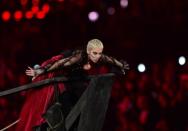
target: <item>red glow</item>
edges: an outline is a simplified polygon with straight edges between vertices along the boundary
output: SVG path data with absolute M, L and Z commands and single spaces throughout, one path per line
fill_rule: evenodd
M 40 1 L 41 0 L 32 0 L 32 4 L 34 5 L 38 5 Z
M 11 15 L 9 11 L 5 11 L 2 13 L 2 17 L 3 21 L 8 21 L 10 19 Z
M 49 4 L 44 4 L 42 8 L 43 12 L 47 13 L 48 11 L 49 13 L 50 8 Z
M 39 11 L 38 13 L 37 11 L 36 17 L 39 19 L 44 19 L 45 17 L 45 12 L 41 11 Z
M 64 0 L 58 0 L 58 2 L 64 2 Z
M 32 19 L 33 17 L 33 12 L 31 11 L 27 11 L 25 15 L 26 18 L 28 19 Z
M 23 15 L 21 11 L 16 11 L 14 14 L 14 16 L 15 20 L 20 21 L 18 20 L 22 20 L 20 19 L 24 16 Z
M 37 6 L 33 6 L 32 9 L 31 9 L 34 14 L 38 12 L 39 11 L 39 7 Z

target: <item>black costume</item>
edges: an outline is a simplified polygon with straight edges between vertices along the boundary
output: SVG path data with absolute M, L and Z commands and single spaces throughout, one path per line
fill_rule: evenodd
M 88 75 L 89 74 L 98 74 L 101 72 L 96 69 L 98 69 L 103 65 L 108 65 L 116 67 L 119 71 L 119 73 L 125 74 L 125 70 L 129 69 L 129 65 L 124 61 L 119 61 L 112 57 L 107 56 L 103 54 L 102 55 L 97 63 L 93 63 L 93 62 L 89 60 L 88 55 L 85 51 L 81 50 L 77 50 L 70 53 L 64 53 L 62 58 L 61 59 L 53 60 L 48 62 L 43 66 L 42 66 L 35 71 L 40 74 L 39 76 L 47 74 L 51 72 L 58 72 L 54 74 L 56 75 L 54 76 L 62 75 L 62 71 L 60 74 L 59 70 L 63 71 L 63 75 L 71 79 L 75 80 L 74 82 L 64 83 L 65 87 L 65 89 L 62 94 L 59 95 L 59 102 L 62 106 L 58 105 L 54 107 L 54 105 L 50 106 L 45 114 L 41 114 L 41 118 L 42 116 L 46 118 L 46 120 L 50 119 L 52 120 L 57 118 L 51 118 L 54 116 L 50 114 L 48 114 L 49 110 L 55 110 L 58 108 L 62 108 L 63 115 L 66 116 L 71 109 L 77 101 L 85 89 L 86 89 L 88 82 L 85 81 L 85 79 Z M 42 122 L 41 125 L 32 125 L 38 127 L 34 128 L 38 131 L 45 130 L 49 127 L 50 123 L 48 121 L 48 124 Z M 88 63 L 92 66 L 90 70 L 85 70 L 84 71 L 83 66 Z

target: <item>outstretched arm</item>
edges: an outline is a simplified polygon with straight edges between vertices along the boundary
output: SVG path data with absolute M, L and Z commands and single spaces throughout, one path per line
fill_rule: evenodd
M 55 70 L 59 68 L 60 67 L 64 67 L 72 65 L 76 63 L 80 60 L 81 56 L 79 55 L 74 55 L 72 56 L 71 56 L 67 58 L 62 59 L 56 62 L 51 66 L 47 69 L 47 72 Z
M 78 62 L 79 60 L 80 62 L 81 56 L 81 51 L 74 51 L 76 52 L 72 52 L 74 53 L 69 57 L 62 59 L 56 62 L 47 69 L 46 70 L 47 72 L 55 70 L 59 68 L 60 67 L 65 67 L 70 66 Z
M 53 71 L 59 69 L 60 67 L 64 67 L 72 65 L 78 62 L 81 58 L 81 51 L 76 51 L 74 52 L 73 52 L 71 56 L 57 60 L 56 61 L 50 62 L 47 64 L 43 65 L 37 69 L 32 69 L 34 68 L 28 67 L 28 69 L 26 71 L 26 75 L 34 77 L 33 78 L 33 79 L 39 75 L 40 75 L 44 73 Z
M 120 61 L 112 57 L 106 55 L 102 55 L 101 60 L 106 63 L 108 63 L 117 67 L 121 69 L 119 70 L 121 70 L 124 75 L 125 73 L 126 72 L 124 71 L 129 70 L 129 65 L 126 61 L 122 60 Z

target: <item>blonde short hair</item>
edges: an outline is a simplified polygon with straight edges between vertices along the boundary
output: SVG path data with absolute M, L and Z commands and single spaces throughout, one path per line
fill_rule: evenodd
M 102 48 L 103 50 L 103 46 L 104 47 L 102 42 L 98 39 L 90 39 L 92 40 L 88 41 L 87 48 L 87 53 L 90 49 L 97 48 Z

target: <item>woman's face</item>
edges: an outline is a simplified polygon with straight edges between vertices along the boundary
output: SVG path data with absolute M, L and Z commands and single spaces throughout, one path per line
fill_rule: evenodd
M 90 49 L 88 53 L 88 56 L 91 61 L 95 63 L 97 63 L 100 58 L 102 54 L 103 48 L 92 48 L 94 49 Z

